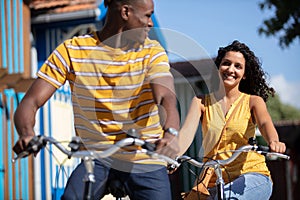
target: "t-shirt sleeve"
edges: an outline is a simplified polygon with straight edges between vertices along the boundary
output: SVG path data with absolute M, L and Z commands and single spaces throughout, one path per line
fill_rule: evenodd
M 172 75 L 170 71 L 170 66 L 167 54 L 163 47 L 157 42 L 155 42 L 154 45 L 151 50 L 151 55 L 150 60 L 148 68 L 147 78 L 150 80 L 151 80 L 155 78 L 167 76 L 172 76 Z
M 44 63 L 41 67 L 37 74 L 38 77 L 44 79 L 55 87 L 58 88 L 60 87 L 66 82 L 67 76 L 70 70 L 70 61 L 67 46 L 68 41 L 65 41 L 65 42 L 59 45 L 52 53 Z

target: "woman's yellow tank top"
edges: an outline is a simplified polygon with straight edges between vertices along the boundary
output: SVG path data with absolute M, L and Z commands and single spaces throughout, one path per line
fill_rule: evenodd
M 207 95 L 205 99 L 205 110 L 203 114 L 202 123 L 203 143 L 204 153 L 205 157 L 212 157 L 215 151 L 219 152 L 215 158 L 223 160 L 229 158 L 233 153 L 229 151 L 235 150 L 244 145 L 247 145 L 250 137 L 255 137 L 255 131 L 256 127 L 252 120 L 249 102 L 250 102 L 250 95 L 243 93 L 241 93 L 240 97 L 234 102 L 226 115 L 223 112 L 220 103 L 215 100 L 212 95 Z M 222 169 L 225 183 L 231 182 L 242 174 L 253 172 L 259 173 L 270 176 L 270 172 L 267 167 L 264 156 L 253 152 L 246 153 L 243 153 L 233 162 Z M 214 187 L 216 180 L 216 176 L 215 173 L 210 182 L 209 187 Z M 233 115 L 228 122 L 227 121 L 235 108 L 236 110 Z M 226 122 L 227 125 L 221 137 L 221 133 Z M 215 149 L 219 140 L 220 138 L 220 142 L 218 150 Z M 236 107 L 239 101 L 243 101 L 237 107 Z

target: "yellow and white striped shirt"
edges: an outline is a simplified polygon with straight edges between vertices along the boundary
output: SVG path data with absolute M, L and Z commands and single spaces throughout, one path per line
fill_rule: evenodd
M 163 132 L 161 127 L 158 113 L 158 109 L 154 101 L 150 85 L 150 80 L 158 77 L 171 76 L 169 62 L 165 51 L 158 42 L 147 38 L 143 44 L 133 49 L 117 49 L 106 46 L 99 40 L 96 33 L 77 37 L 67 40 L 56 48 L 38 72 L 38 76 L 58 88 L 68 81 L 71 87 L 75 126 L 76 134 L 82 138 L 85 143 L 93 143 L 104 140 L 108 143 L 113 143 L 125 137 L 125 132 L 130 128 L 137 128 L 141 133 L 144 140 L 155 140 L 161 137 Z

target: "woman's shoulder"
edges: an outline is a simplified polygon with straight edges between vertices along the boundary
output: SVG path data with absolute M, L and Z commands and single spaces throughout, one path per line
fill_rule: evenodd
M 250 100 L 259 101 L 263 101 L 263 98 L 257 95 L 248 95 L 250 96 Z
M 204 109 L 205 99 L 205 95 L 196 95 L 198 96 L 194 96 L 192 100 L 192 103 L 193 101 L 196 105 L 197 103 L 197 107 L 201 108 L 199 109 L 203 111 Z
M 249 103 L 251 108 L 252 108 L 257 105 L 265 104 L 265 103 L 262 97 L 261 97 L 257 95 L 249 95 L 250 97 L 250 102 Z

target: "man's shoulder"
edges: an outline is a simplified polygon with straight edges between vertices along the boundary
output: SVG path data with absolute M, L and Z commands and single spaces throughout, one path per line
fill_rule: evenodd
M 65 43 L 68 44 L 85 45 L 95 45 L 97 42 L 96 35 L 95 37 L 95 32 L 92 32 L 90 33 L 78 36 L 75 36 L 69 39 L 65 40 Z
M 160 42 L 154 39 L 146 38 L 145 42 L 144 43 L 145 46 L 157 46 L 161 47 L 161 44 L 159 43 Z

